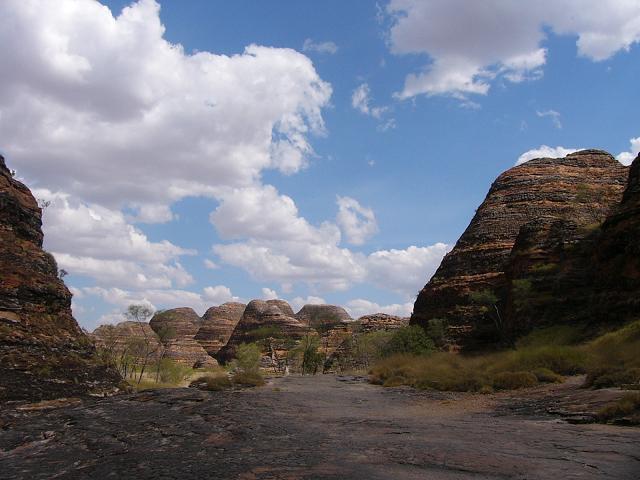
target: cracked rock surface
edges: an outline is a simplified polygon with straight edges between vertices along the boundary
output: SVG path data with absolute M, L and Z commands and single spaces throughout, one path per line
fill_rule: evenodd
M 367 384 L 360 378 L 328 376 L 288 377 L 272 380 L 263 388 L 237 391 L 207 392 L 190 389 L 160 390 L 103 399 L 58 401 L 54 403 L 4 408 L 0 414 L 0 479 L 89 478 L 188 479 L 214 478 L 219 479 L 465 479 L 476 478 L 499 479 L 640 479 L 640 429 L 566 423 L 546 407 L 569 399 L 574 391 L 580 395 L 575 382 L 531 391 L 489 396 L 435 392 L 421 392 L 405 388 L 385 389 Z

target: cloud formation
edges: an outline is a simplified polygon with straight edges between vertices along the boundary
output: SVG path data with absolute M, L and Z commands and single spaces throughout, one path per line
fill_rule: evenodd
M 370 87 L 367 83 L 363 83 L 354 90 L 351 97 L 352 107 L 362 113 L 378 119 L 387 111 L 387 107 L 375 107 L 371 105 Z
M 364 207 L 356 200 L 350 197 L 345 197 L 337 196 L 337 202 L 339 209 L 336 219 L 338 225 L 344 233 L 348 242 L 354 245 L 361 245 L 378 232 L 378 227 L 374 212 L 371 208 Z
M 324 127 L 321 111 L 328 103 L 332 87 L 320 79 L 309 58 L 293 50 L 251 45 L 241 54 L 232 57 L 205 52 L 186 54 L 181 45 L 166 41 L 155 0 L 141 0 L 124 9 L 116 18 L 108 8 L 94 1 L 1 1 L 0 58 L 5 73 L 0 87 L 1 123 L 6 152 L 23 177 L 82 199 L 115 208 L 126 206 L 140 209 L 140 217 L 149 221 L 167 221 L 169 204 L 187 196 L 216 195 L 222 187 L 253 185 L 264 169 L 276 169 L 289 175 L 304 167 L 312 150 L 307 137 L 312 132 L 322 134 Z
M 375 313 L 384 313 L 404 317 L 410 316 L 413 310 L 413 302 L 409 302 L 398 304 L 381 305 L 377 303 L 364 299 L 355 299 L 348 302 L 345 308 L 352 317 L 356 319 L 364 315 Z
M 302 50 L 306 52 L 314 52 L 324 54 L 335 54 L 338 50 L 338 46 L 334 42 L 330 41 L 320 42 L 316 42 L 309 38 L 304 41 Z
M 624 165 L 630 165 L 633 161 L 640 153 L 640 137 L 630 139 L 630 149 L 631 150 L 619 153 L 616 157 L 618 161 Z
M 539 0 L 535 2 L 515 2 L 496 0 L 477 2 L 465 0 L 391 0 L 386 11 L 394 19 L 389 35 L 389 45 L 392 53 L 426 55 L 429 59 L 422 72 L 409 74 L 398 97 L 404 99 L 419 95 L 451 95 L 462 98 L 472 94 L 487 95 L 493 81 L 500 78 L 513 82 L 541 78 L 548 51 L 542 45 L 547 35 L 545 27 L 560 35 L 575 35 L 579 55 L 594 61 L 605 60 L 617 52 L 627 50 L 640 40 L 640 9 L 637 2 L 625 0 Z
M 540 147 L 529 150 L 520 155 L 515 165 L 520 165 L 535 158 L 561 158 L 571 153 L 581 150 L 583 148 L 566 148 L 561 146 L 553 147 L 542 145 Z
M 536 111 L 536 115 L 541 118 L 547 117 L 551 119 L 551 121 L 555 128 L 562 129 L 562 124 L 560 118 L 561 114 L 554 110 L 550 109 L 545 111 Z

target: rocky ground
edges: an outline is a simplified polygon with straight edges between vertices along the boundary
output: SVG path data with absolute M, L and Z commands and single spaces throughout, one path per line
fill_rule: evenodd
M 578 388 L 579 380 L 513 393 L 486 396 L 465 394 L 420 392 L 405 388 L 385 389 L 367 384 L 362 378 L 327 376 L 272 379 L 264 388 L 240 391 L 206 392 L 190 389 L 151 391 L 104 399 L 63 401 L 39 405 L 3 406 L 0 415 L 0 479 L 88 478 L 187 479 L 215 478 L 244 479 L 432 479 L 503 478 L 526 479 L 640 479 L 640 428 L 568 423 L 561 417 L 568 417 L 580 422 L 592 409 L 617 394 L 605 391 L 594 394 Z

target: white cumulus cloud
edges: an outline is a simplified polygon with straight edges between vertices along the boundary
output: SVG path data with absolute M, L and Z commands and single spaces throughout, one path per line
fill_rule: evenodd
M 630 139 L 630 149 L 631 150 L 619 153 L 616 157 L 618 161 L 624 165 L 630 165 L 633 161 L 640 153 L 640 137 Z
M 401 98 L 409 98 L 420 94 L 464 96 L 471 94 L 487 94 L 493 81 L 500 77 L 512 82 L 541 78 L 548 51 L 542 45 L 547 36 L 546 27 L 557 34 L 577 36 L 578 54 L 595 61 L 605 60 L 620 50 L 627 50 L 640 40 L 640 6 L 637 1 L 621 0 L 538 0 L 534 2 L 487 0 L 481 2 L 466 0 L 391 0 L 386 11 L 393 19 L 389 40 L 391 51 L 396 54 L 418 54 L 427 56 L 429 61 L 422 72 L 408 74 L 403 90 L 397 95 Z
M 355 245 L 361 245 L 378 232 L 378 227 L 375 215 L 372 209 L 361 206 L 358 201 L 350 197 L 345 197 L 337 196 L 337 202 L 339 209 L 336 219 L 338 225 L 344 233 L 348 242 Z
M 394 315 L 402 317 L 406 317 L 410 316 L 413 310 L 413 303 L 409 302 L 400 304 L 381 305 L 377 303 L 364 299 L 355 299 L 350 301 L 346 304 L 345 308 L 352 317 L 356 319 L 362 316 L 375 313 L 385 313 L 390 315 Z
M 540 147 L 529 150 L 520 155 L 515 165 L 520 165 L 535 158 L 561 158 L 566 156 L 571 153 L 581 150 L 581 148 L 566 148 L 561 146 L 553 147 L 542 145 Z

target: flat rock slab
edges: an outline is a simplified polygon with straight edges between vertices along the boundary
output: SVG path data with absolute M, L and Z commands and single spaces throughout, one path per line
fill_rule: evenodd
M 191 389 L 159 390 L 104 399 L 67 403 L 51 409 L 2 409 L 0 416 L 0 479 L 94 478 L 179 479 L 485 479 L 640 479 L 640 429 L 597 425 L 572 425 L 551 414 L 525 408 L 508 409 L 518 399 L 513 394 L 490 396 L 416 391 L 405 388 L 385 389 L 367 384 L 359 377 L 314 376 L 277 378 L 261 389 L 209 393 Z M 536 403 L 535 398 L 558 394 L 556 390 L 528 393 L 528 402 Z

